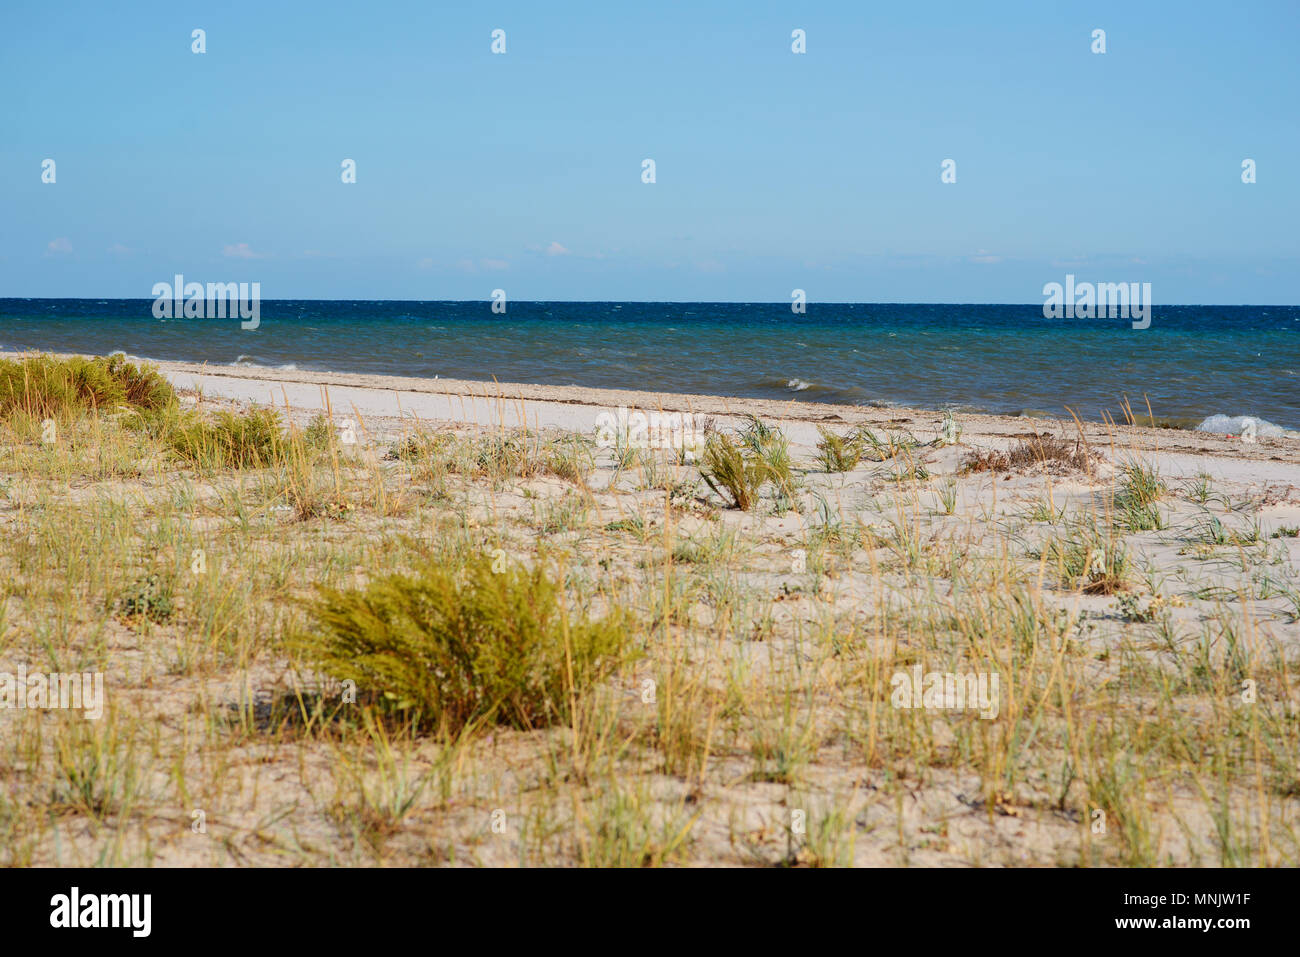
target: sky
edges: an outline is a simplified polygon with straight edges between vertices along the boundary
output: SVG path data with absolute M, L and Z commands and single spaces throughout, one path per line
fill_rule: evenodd
M 260 282 L 262 298 L 485 300 L 499 287 L 515 300 L 788 301 L 797 287 L 813 302 L 1040 302 L 1049 281 L 1151 282 L 1154 303 L 1300 304 L 1300 2 L 1007 3 L 523 2 L 130 2 L 5 3 L 0 22 L 0 297 L 148 297 L 158 281 Z M 1242 183 L 1243 160 L 1255 160 L 1256 183 Z M 505 31 L 505 54 L 492 53 L 493 30 Z M 805 31 L 806 53 L 792 52 L 793 30 Z M 341 181 L 345 159 L 356 161 L 356 182 Z M 193 53 L 193 30 L 204 29 L 206 52 Z M 956 182 L 942 182 L 943 161 L 954 160 Z M 1105 30 L 1106 53 L 1093 53 L 1096 29 Z M 643 160 L 654 160 L 655 183 L 643 182 Z M 54 183 L 42 182 L 44 160 L 54 159 Z

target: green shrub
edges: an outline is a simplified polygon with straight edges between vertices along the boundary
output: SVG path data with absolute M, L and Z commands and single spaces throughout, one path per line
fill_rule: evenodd
M 303 430 L 302 435 L 303 442 L 306 448 L 313 451 L 330 451 L 336 444 L 336 432 L 328 417 L 318 412 L 311 419 Z
M 241 415 L 221 410 L 207 420 L 194 412 L 179 418 L 168 432 L 167 439 L 172 451 L 187 463 L 201 467 L 224 468 L 264 467 L 276 462 L 283 445 L 279 415 L 272 409 L 256 409 Z
M 540 564 L 532 570 L 513 568 L 494 572 L 488 557 L 473 558 L 461 575 L 432 562 L 412 575 L 396 574 L 377 580 L 364 589 L 343 591 L 321 588 L 311 610 L 316 628 L 294 641 L 312 666 L 336 679 L 355 681 L 359 696 L 385 711 L 411 717 L 418 725 L 456 731 L 477 720 L 523 728 L 546 726 L 569 718 L 570 692 L 583 690 L 613 670 L 626 656 L 627 639 L 623 616 L 616 612 L 597 622 L 576 618 L 565 623 L 558 585 L 549 579 Z
M 173 615 L 175 610 L 173 597 L 174 585 L 171 579 L 165 579 L 157 574 L 152 574 L 129 585 L 117 599 L 116 606 L 120 614 L 128 618 L 145 618 L 157 623 L 167 622 Z
M 151 366 L 135 366 L 119 353 L 108 357 L 85 358 L 77 356 L 61 359 L 46 355 L 27 357 L 20 360 L 0 360 L 0 417 L 8 417 L 18 410 L 38 419 L 51 418 L 94 410 L 103 413 L 113 413 L 127 409 L 151 419 L 176 407 L 177 399 L 173 387 Z

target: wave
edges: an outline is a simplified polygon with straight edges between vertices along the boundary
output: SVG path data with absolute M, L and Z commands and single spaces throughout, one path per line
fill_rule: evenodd
M 273 369 L 277 371 L 296 371 L 300 368 L 297 363 L 291 362 L 279 364 L 270 363 L 250 354 L 241 354 L 229 365 L 237 367 L 258 368 Z
M 1227 435 L 1241 435 L 1249 423 L 1253 423 L 1256 436 L 1261 437 L 1281 437 L 1286 433 L 1282 427 L 1261 418 L 1252 416 L 1231 416 L 1223 414 L 1215 414 L 1206 418 L 1195 427 L 1197 431 L 1209 432 Z
M 763 378 L 754 383 L 754 389 L 748 394 L 765 398 L 783 398 L 797 395 L 801 401 L 822 402 L 849 405 L 883 406 L 887 404 L 860 387 L 834 387 L 796 377 L 788 378 Z

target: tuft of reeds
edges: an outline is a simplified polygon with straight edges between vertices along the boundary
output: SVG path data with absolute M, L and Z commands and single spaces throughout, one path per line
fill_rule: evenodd
M 852 471 L 861 460 L 864 453 L 862 438 L 858 432 L 851 432 L 844 436 L 837 435 L 824 427 L 817 426 L 821 437 L 817 444 L 818 454 L 816 461 L 823 471 L 836 473 Z

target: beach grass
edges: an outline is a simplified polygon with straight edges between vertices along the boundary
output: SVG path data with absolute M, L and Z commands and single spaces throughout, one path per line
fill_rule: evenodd
M 997 441 L 968 428 L 955 448 L 880 422 L 822 433 L 827 448 L 795 446 L 777 422 L 750 416 L 710 432 L 696 463 L 665 449 L 598 448 L 583 434 L 449 424 L 352 422 L 313 410 L 241 408 L 175 392 L 144 369 L 36 357 L 0 371 L 0 552 L 0 672 L 103 672 L 103 715 L 37 707 L 0 709 L 0 862 L 13 865 L 243 865 L 1296 866 L 1300 853 L 1300 726 L 1296 687 L 1300 577 L 1294 501 L 1235 481 L 1173 475 L 1119 426 L 1103 448 L 1069 432 Z M 997 677 L 997 698 L 985 709 L 899 701 L 918 673 Z

